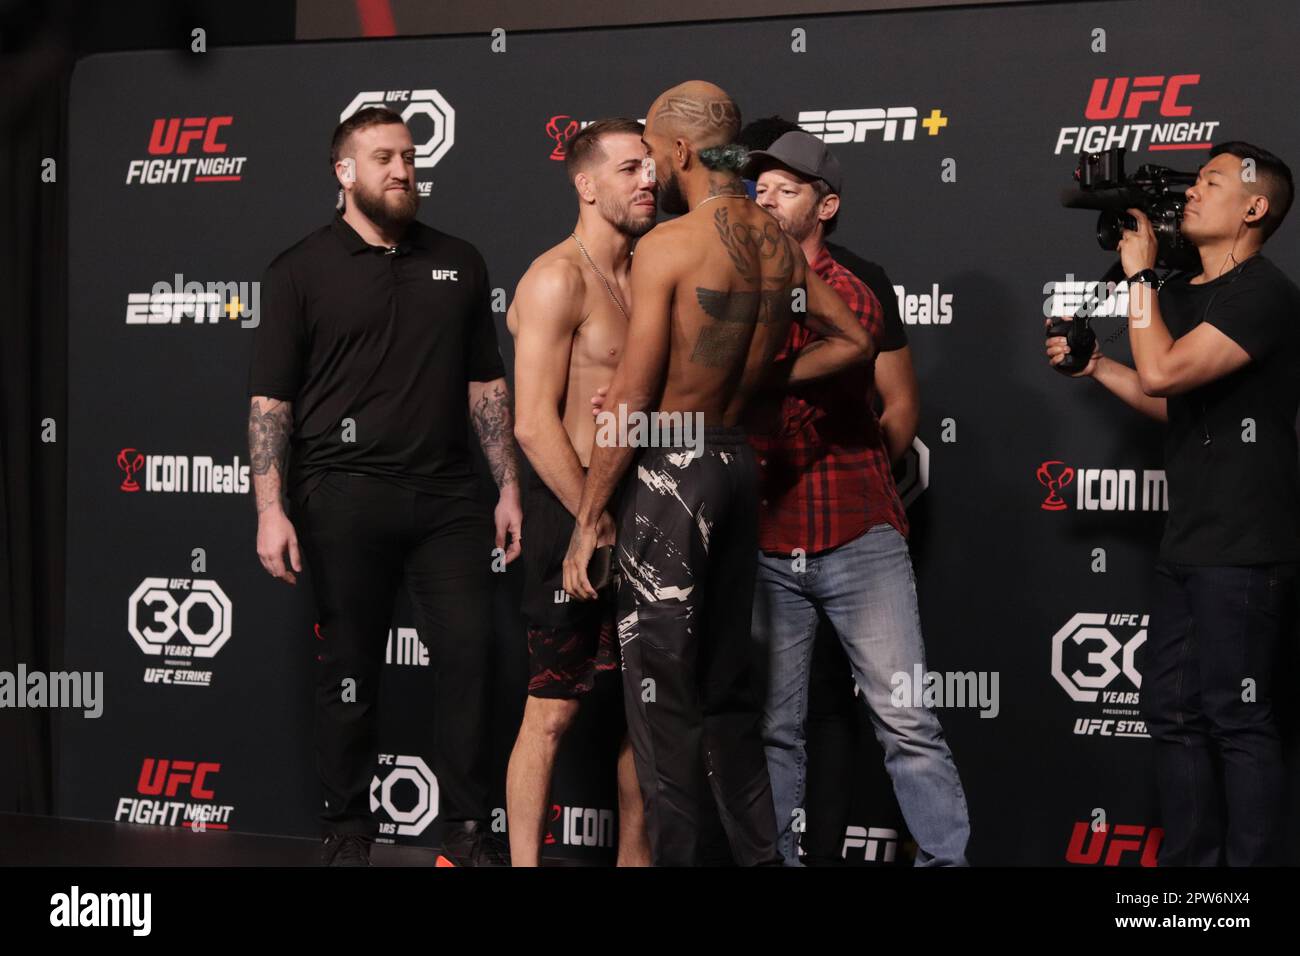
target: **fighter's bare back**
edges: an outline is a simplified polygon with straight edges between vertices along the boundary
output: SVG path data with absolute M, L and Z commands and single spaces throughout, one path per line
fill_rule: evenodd
M 798 246 L 784 234 L 774 218 L 745 196 L 722 195 L 699 204 L 695 210 L 673 221 L 659 225 L 651 235 L 659 242 L 670 241 L 682 251 L 688 264 L 680 270 L 671 296 L 669 357 L 662 396 L 657 406 L 663 412 L 701 412 L 706 425 L 735 425 L 786 338 L 797 300 L 794 292 L 805 285 L 807 263 Z

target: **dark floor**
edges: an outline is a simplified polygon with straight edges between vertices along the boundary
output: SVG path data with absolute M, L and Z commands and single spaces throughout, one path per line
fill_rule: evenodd
M 196 832 L 181 828 L 0 813 L 0 866 L 265 866 L 318 866 L 320 843 L 313 839 L 219 831 Z M 376 844 L 371 851 L 371 865 L 389 867 L 433 867 L 436 853 L 432 848 Z M 544 865 L 566 866 L 571 861 L 547 860 Z

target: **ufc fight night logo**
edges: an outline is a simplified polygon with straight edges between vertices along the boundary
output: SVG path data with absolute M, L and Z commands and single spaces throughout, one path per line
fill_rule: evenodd
M 1163 828 L 1140 825 L 1110 824 L 1094 824 L 1082 821 L 1075 821 L 1065 859 L 1070 864 L 1089 865 L 1119 866 L 1126 862 L 1135 862 L 1144 867 L 1157 867 L 1158 850 L 1164 836 Z
M 432 169 L 448 152 L 455 142 L 455 111 L 443 96 L 435 89 L 360 92 L 356 95 L 338 116 L 341 122 L 365 107 L 385 107 L 397 112 L 410 129 L 415 146 L 416 157 L 414 163 L 417 169 Z M 417 181 L 419 196 L 426 197 L 431 194 L 432 181 Z
M 1085 102 L 1084 119 L 1096 124 L 1061 127 L 1054 152 L 1058 156 L 1068 149 L 1071 153 L 1096 152 L 1122 147 L 1134 152 L 1144 147 L 1151 151 L 1209 149 L 1219 121 L 1197 121 L 1193 119 L 1193 102 L 1201 74 L 1189 74 L 1100 77 L 1093 80 Z M 1141 122 L 1117 124 L 1101 122 L 1110 120 L 1146 120 Z
M 151 825 L 184 827 L 197 832 L 228 829 L 234 805 L 215 805 L 214 779 L 221 770 L 221 763 L 210 761 L 159 759 L 148 757 L 143 760 L 134 796 L 120 797 L 114 815 L 114 821 Z
M 215 116 L 163 117 L 154 119 L 147 147 L 149 158 L 130 160 L 125 181 L 127 185 L 205 184 L 237 182 L 241 180 L 247 157 L 230 155 L 227 141 L 234 118 L 230 115 Z

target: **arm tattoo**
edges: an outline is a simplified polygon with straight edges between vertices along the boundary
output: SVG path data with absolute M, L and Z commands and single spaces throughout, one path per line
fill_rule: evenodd
M 518 470 L 513 441 L 513 424 L 509 391 L 502 382 L 482 384 L 480 393 L 470 409 L 471 419 L 496 484 L 500 488 L 518 481 Z
M 255 397 L 251 402 L 248 429 L 251 469 L 253 475 L 270 475 L 274 471 L 278 476 L 278 483 L 283 487 L 293 420 L 291 403 L 268 398 L 265 404 Z M 276 502 L 259 499 L 256 504 L 259 512 Z

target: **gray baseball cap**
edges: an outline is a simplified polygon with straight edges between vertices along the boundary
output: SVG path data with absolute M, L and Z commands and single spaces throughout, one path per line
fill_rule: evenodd
M 842 187 L 842 175 L 839 162 L 822 141 L 808 132 L 800 130 L 785 133 L 765 150 L 756 150 L 751 152 L 742 173 L 747 178 L 756 179 L 755 171 L 766 160 L 772 160 L 810 178 L 819 178 L 825 181 L 833 193 L 840 194 Z

